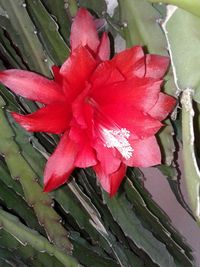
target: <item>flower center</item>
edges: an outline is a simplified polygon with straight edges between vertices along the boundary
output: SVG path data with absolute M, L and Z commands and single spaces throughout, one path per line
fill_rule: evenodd
M 130 131 L 125 128 L 120 128 L 119 125 L 105 114 L 102 111 L 100 107 L 96 101 L 93 98 L 89 97 L 86 100 L 86 102 L 93 106 L 96 112 L 96 118 L 99 122 L 98 131 L 100 131 L 101 138 L 104 143 L 104 146 L 108 148 L 116 148 L 123 157 L 127 160 L 131 158 L 133 154 L 134 150 L 130 144 L 128 140 L 130 136 Z
M 110 130 L 106 128 L 102 127 L 102 133 L 104 140 L 105 144 L 103 145 L 109 148 L 116 148 L 126 160 L 130 159 L 132 157 L 134 149 L 131 146 L 128 140 L 130 136 L 130 131 L 129 131 L 125 128 L 123 128 L 115 130 Z

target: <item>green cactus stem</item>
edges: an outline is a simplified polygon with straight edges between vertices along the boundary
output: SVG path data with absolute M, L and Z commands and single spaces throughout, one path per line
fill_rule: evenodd
M 189 12 L 193 13 L 195 15 L 200 16 L 200 1 L 198 0 L 161 0 L 163 1 L 157 0 L 147 0 L 153 3 L 162 3 L 160 2 L 167 4 L 175 5 L 183 9 L 184 9 Z
M 67 253 L 71 253 L 73 247 L 67 237 L 68 235 L 67 231 L 64 229 L 60 222 L 60 218 L 52 207 L 53 202 L 47 193 L 42 192 L 42 188 L 39 184 L 37 180 L 37 176 L 21 154 L 18 146 L 14 139 L 14 134 L 11 127 L 8 122 L 3 109 L 5 104 L 2 98 L 0 98 L 0 108 L 1 106 L 0 115 L 1 120 L 0 143 L 0 151 L 4 158 L 10 172 L 13 178 L 18 178 L 23 188 L 24 192 L 25 198 L 29 205 L 33 208 L 40 223 L 44 228 L 50 241 L 57 245 L 61 249 Z
M 12 40 L 15 46 L 19 48 L 20 51 L 23 56 L 23 60 L 28 64 L 30 68 L 36 71 L 48 76 L 50 75 L 49 66 L 52 64 L 50 60 L 47 56 L 39 40 L 37 35 L 35 33 L 35 27 L 26 9 L 26 4 L 24 0 L 14 0 L 16 1 L 8 0 L 1 0 L 0 6 L 7 14 L 7 19 L 2 22 L 1 25 L 12 37 Z
M 65 253 L 61 252 L 57 247 L 49 243 L 47 239 L 40 235 L 37 231 L 33 230 L 32 230 L 21 223 L 18 219 L 18 218 L 0 209 L 0 226 L 6 231 L 12 235 L 18 240 L 25 246 L 28 244 L 30 245 L 37 250 L 41 252 L 43 251 L 55 256 L 57 259 L 67 267 L 81 267 L 81 265 L 77 263 L 77 261 L 73 258 Z
M 27 5 L 27 9 L 30 15 L 30 16 L 33 20 L 36 27 L 37 31 L 46 50 L 51 57 L 54 63 L 54 64 L 61 65 L 68 56 L 69 54 L 69 48 L 66 44 L 59 32 L 59 28 L 56 22 L 50 15 L 45 8 L 41 1 L 37 0 L 33 1 L 32 0 L 28 0 L 26 1 Z
M 65 5 L 67 9 L 68 9 L 71 16 L 74 17 L 76 15 L 78 8 L 77 1 L 75 0 L 64 0 Z
M 195 154 L 194 139 L 194 133 L 193 122 L 194 112 L 192 104 L 192 100 L 193 90 L 188 88 L 183 91 L 181 100 L 182 106 L 182 129 L 183 151 L 184 172 L 186 183 L 189 199 L 191 207 L 199 225 L 200 225 L 200 200 L 199 196 L 200 188 L 200 172 L 198 167 L 196 158 Z

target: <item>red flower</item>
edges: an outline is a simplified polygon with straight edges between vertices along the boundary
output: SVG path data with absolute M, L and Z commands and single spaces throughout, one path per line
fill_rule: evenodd
M 144 55 L 142 48 L 138 46 L 122 51 L 109 61 L 110 49 L 109 38 L 105 32 L 99 41 L 94 20 L 87 10 L 81 8 L 78 12 L 72 25 L 71 34 L 71 54 L 61 67 L 53 66 L 54 80 L 50 80 L 32 72 L 20 70 L 6 70 L 0 72 L 0 81 L 14 92 L 29 99 L 43 103 L 44 107 L 29 115 L 12 114 L 16 121 L 28 131 L 38 132 L 42 131 L 57 134 L 63 134 L 55 151 L 48 161 L 45 170 L 44 177 L 45 191 L 50 191 L 65 183 L 75 167 L 93 167 L 102 186 L 111 195 L 115 194 L 125 174 L 126 166 L 146 167 L 159 164 L 161 161 L 160 150 L 155 137 L 156 132 L 163 126 L 160 121 L 165 118 L 175 105 L 175 99 L 159 91 L 162 83 L 162 78 L 168 66 L 168 58 L 155 55 Z

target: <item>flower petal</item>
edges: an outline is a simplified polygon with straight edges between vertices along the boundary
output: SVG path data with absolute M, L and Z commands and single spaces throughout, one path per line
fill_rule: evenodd
M 60 70 L 60 74 L 63 76 L 63 80 L 66 80 L 71 89 L 70 91 L 67 91 L 67 97 L 72 100 L 84 89 L 85 82 L 88 80 L 91 74 L 95 68 L 97 64 L 97 63 L 92 56 L 88 50 L 84 47 L 80 47 L 73 51 L 73 52 L 69 58 L 65 61 Z
M 162 81 L 154 81 L 147 79 L 143 79 L 147 81 L 141 82 L 141 86 L 137 80 L 133 78 L 128 80 L 112 84 L 113 85 L 106 85 L 101 89 L 97 87 L 93 89 L 93 98 L 101 105 L 109 105 L 110 103 L 115 104 L 119 104 L 124 103 L 144 112 L 148 112 L 156 103 L 158 99 L 161 85 Z
M 94 145 L 95 151 L 96 149 L 97 158 L 101 164 L 101 166 L 106 174 L 110 174 L 118 170 L 120 166 L 121 162 L 120 156 L 118 151 L 114 148 L 110 148 L 106 147 L 103 143 L 103 141 L 97 140 L 95 144 Z
M 81 128 L 88 128 L 91 124 L 93 114 L 93 110 L 92 106 L 88 103 L 87 102 L 88 93 L 90 89 L 90 86 L 88 86 L 82 91 L 74 101 L 72 105 L 72 110 L 73 116 L 74 118 Z
M 74 142 L 69 139 L 67 131 L 62 137 L 57 147 L 54 152 L 48 160 L 48 161 L 45 168 L 44 177 L 44 192 L 48 192 L 64 184 L 68 179 L 70 175 L 74 168 L 74 164 L 77 153 L 77 147 L 74 143 Z
M 136 138 L 146 138 L 153 135 L 161 128 L 162 124 L 157 120 L 153 118 L 149 115 L 136 109 L 125 103 L 120 103 L 122 104 L 108 105 L 106 106 L 101 108 L 101 115 L 98 119 L 100 124 L 104 125 L 104 122 L 107 123 L 106 128 L 110 129 L 114 128 L 116 128 L 112 126 L 116 126 L 120 129 L 125 128 L 130 131 L 132 135 Z M 109 124 L 110 121 L 110 126 Z
M 96 154 L 91 144 L 91 136 L 89 136 L 88 129 L 85 130 L 75 126 L 71 128 L 69 135 L 71 140 L 74 141 L 79 149 L 79 151 L 76 157 L 75 164 L 76 167 L 85 168 L 93 166 L 97 164 L 97 159 Z
M 63 133 L 69 126 L 70 119 L 71 117 L 69 107 L 66 105 L 60 103 L 58 104 L 51 104 L 45 107 L 44 107 L 33 113 L 28 115 L 24 115 L 18 114 L 14 112 L 11 113 L 15 120 L 23 127 L 28 131 L 35 132 L 46 132 L 50 133 L 59 134 Z
M 129 78 L 134 76 L 143 77 L 145 73 L 144 53 L 142 47 L 140 46 L 134 46 L 134 47 L 127 49 L 115 55 L 111 61 L 113 65 L 117 67 L 125 77 Z
M 63 101 L 64 97 L 58 86 L 55 82 L 35 73 L 27 71 L 21 70 L 14 69 L 10 70 L 0 71 L 0 82 L 2 83 L 9 88 L 15 93 L 32 100 L 42 102 L 40 103 L 49 104 L 58 101 L 60 102 Z
M 71 31 L 70 39 L 71 47 L 72 51 L 76 49 L 77 47 L 82 46 L 86 46 L 91 49 L 96 54 L 99 43 L 99 40 L 95 24 L 93 20 L 93 18 L 87 10 L 83 8 L 80 8 L 76 15 L 72 24 Z
M 84 145 L 78 153 L 75 162 L 75 166 L 81 168 L 87 168 L 93 166 L 97 164 L 96 155 L 93 148 L 87 145 Z
M 122 163 L 120 167 L 116 172 L 111 174 L 109 178 L 110 178 L 110 185 L 111 183 L 110 190 L 110 197 L 114 196 L 118 190 L 119 187 L 121 183 L 124 178 L 126 173 L 126 169 L 127 169 L 125 164 Z
M 95 92 L 99 93 L 99 94 L 108 92 L 108 90 L 104 90 L 104 87 L 105 89 L 106 85 L 110 85 L 114 83 L 115 83 L 126 80 L 125 79 L 125 78 L 115 66 L 114 68 L 110 61 L 105 61 L 98 65 L 91 77 L 90 80 L 92 82 L 93 86 L 93 90 L 94 94 Z M 103 84 L 103 88 L 102 86 Z
M 98 50 L 98 56 L 100 59 L 100 60 L 104 61 L 109 60 L 110 56 L 110 41 L 107 33 L 105 31 L 102 36 L 100 44 Z
M 146 70 L 145 77 L 150 77 L 155 79 L 159 79 L 163 78 L 163 77 L 166 72 L 169 65 L 169 58 L 164 56 L 155 55 L 151 55 L 149 54 L 147 55 L 146 56 Z
M 160 93 L 159 96 L 158 100 L 153 108 L 149 111 L 148 112 L 149 115 L 154 118 L 160 120 L 164 120 L 173 109 L 176 103 L 176 99 L 163 93 Z
M 159 147 L 157 142 L 155 136 L 153 136 L 146 139 L 134 140 L 130 141 L 131 145 L 134 150 L 133 155 L 129 160 L 125 160 L 124 163 L 129 166 L 140 167 L 148 167 L 160 164 L 161 162 L 161 155 Z
M 95 171 L 98 178 L 101 184 L 105 191 L 107 191 L 110 195 L 110 197 L 114 196 L 116 193 L 124 177 L 126 172 L 126 168 L 125 164 L 122 163 L 117 171 L 114 172 L 110 174 L 107 174 L 102 167 L 101 164 L 99 164 L 93 167 L 94 171 Z

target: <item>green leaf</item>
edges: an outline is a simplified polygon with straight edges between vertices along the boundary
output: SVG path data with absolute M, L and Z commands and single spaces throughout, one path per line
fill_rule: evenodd
M 18 124 L 14 120 L 10 115 L 11 114 L 7 113 L 8 118 L 12 128 L 15 134 L 15 140 L 18 145 L 19 145 L 21 152 L 21 153 L 26 160 L 40 179 L 42 184 L 43 178 L 44 168 L 46 161 L 46 159 L 33 147 L 35 142 L 37 141 L 32 133 L 30 133 L 25 130 Z
M 200 100 L 200 92 L 199 88 L 200 84 L 200 77 L 199 73 L 200 65 L 200 49 L 199 51 L 200 43 L 200 38 L 197 32 L 199 31 L 200 23 L 200 18 L 195 16 L 190 13 L 178 8 L 174 8 L 170 6 L 168 8 L 168 15 L 166 20 L 164 24 L 163 23 L 163 28 L 168 40 L 168 45 L 174 72 L 176 82 L 178 87 L 180 91 L 177 91 L 177 93 L 187 88 L 191 88 L 194 89 L 194 99 L 199 102 Z
M 25 246 L 18 240 L 10 234 L 2 229 L 1 228 L 0 235 L 0 251 L 2 251 L 4 257 L 4 252 L 5 252 L 9 251 L 15 258 L 19 259 L 25 263 L 27 267 L 36 267 L 34 266 L 41 267 L 64 267 L 64 265 L 53 256 L 48 254 L 48 252 L 46 252 L 42 251 L 42 252 L 38 251 L 29 245 L 27 243 Z M 13 258 L 12 256 L 11 258 L 7 258 L 7 260 L 12 260 Z M 15 267 L 21 267 L 20 263 Z
M 187 190 L 189 197 L 191 207 L 199 225 L 200 225 L 200 195 L 199 197 L 200 189 L 200 173 L 197 162 L 195 154 L 194 140 L 194 136 L 193 119 L 194 113 L 192 101 L 192 95 L 193 91 L 190 89 L 186 89 L 183 93 L 181 100 L 182 106 L 182 129 L 183 151 L 183 163 L 184 171 L 186 182 Z
M 41 187 L 37 181 L 37 176 L 23 157 L 19 152 L 19 148 L 13 138 L 14 134 L 11 127 L 8 122 L 3 110 L 1 107 L 0 112 L 1 121 L 0 142 L 0 150 L 4 157 L 5 161 L 12 176 L 13 177 L 18 177 L 24 191 L 25 198 L 28 204 L 32 206 L 37 216 L 39 221 L 44 227 L 48 237 L 52 241 L 59 247 L 67 252 L 71 252 L 72 248 L 71 244 L 67 237 L 67 232 L 60 223 L 60 218 L 52 207 L 52 200 L 47 194 L 43 192 Z M 0 106 L 4 107 L 5 103 L 1 97 L 0 100 Z
M 69 49 L 66 44 L 59 32 L 58 30 L 59 28 L 52 16 L 50 15 L 43 5 L 40 0 L 28 0 L 26 1 L 27 5 L 27 9 L 29 13 L 35 24 L 37 33 L 41 40 L 49 56 L 53 61 L 55 63 L 59 65 L 61 65 L 68 56 L 69 54 Z M 68 25 L 65 26 L 68 27 Z
M 163 3 L 175 5 L 192 13 L 195 15 L 200 16 L 200 4 L 199 0 L 147 0 L 153 3 L 158 3 L 162 2 Z
M 170 120 L 166 120 L 164 123 L 164 126 L 158 134 L 158 139 L 160 142 L 160 147 L 162 154 L 162 162 L 169 166 L 171 165 L 174 159 L 175 146 L 173 138 L 174 134 L 174 131 L 172 126 Z
M 122 25 L 124 25 L 123 29 L 124 37 L 126 40 L 127 46 L 130 47 L 134 45 L 142 45 L 146 46 L 149 52 L 158 54 L 163 55 L 167 55 L 166 42 L 165 38 L 158 22 L 161 17 L 159 13 L 145 0 L 118 0 L 119 4 L 120 12 L 120 18 Z
M 44 232 L 42 228 L 39 224 L 35 215 L 33 211 L 21 197 L 22 196 L 17 195 L 13 190 L 7 187 L 6 186 L 1 180 L 0 182 L 0 199 L 3 200 L 6 205 L 7 208 L 13 210 L 25 221 L 28 226 L 37 230 L 44 234 Z M 17 206 L 16 204 L 17 202 Z
M 8 64 L 9 63 L 13 68 L 17 68 L 21 67 L 22 68 L 26 68 L 26 66 L 22 63 L 21 59 L 17 54 L 16 52 L 11 45 L 9 39 L 7 39 L 2 28 L 0 28 L 0 50 L 2 54 L 2 58 L 6 59 L 6 63 Z
M 97 0 L 99 1 L 93 0 L 78 0 L 80 6 L 90 9 L 93 11 L 94 11 L 101 17 L 104 11 L 104 13 L 105 13 L 107 9 L 107 6 L 105 1 L 103 0 Z
M 8 0 L 1 0 L 0 4 L 0 8 L 5 12 L 6 16 L 0 16 L 0 23 L 3 28 L 7 31 L 11 39 L 14 44 L 19 50 L 22 56 L 24 61 L 31 69 L 41 73 L 45 75 L 50 75 L 49 66 L 51 62 L 47 56 L 38 38 L 35 33 L 35 27 L 30 18 L 28 14 L 26 9 L 26 5 L 25 1 L 21 0 L 14 0 L 16 1 Z
M 5 162 L 1 159 L 0 162 L 0 180 L 5 184 L 6 184 L 7 187 L 13 189 L 17 194 L 23 198 L 24 198 L 24 193 L 22 188 L 21 185 L 17 179 L 16 180 L 12 178 L 7 167 Z
M 72 17 L 74 17 L 76 14 L 78 9 L 77 0 L 67 0 L 66 3 L 67 7 L 69 11 L 69 15 Z
M 48 11 L 55 19 L 59 27 L 58 30 L 61 35 L 66 42 L 69 43 L 70 30 L 71 26 L 71 22 L 68 16 L 68 5 L 62 0 L 42 0 L 43 5 L 45 6 Z
M 77 180 L 80 181 L 83 177 L 85 178 L 82 182 L 82 186 L 78 186 L 73 181 L 73 186 L 69 186 L 71 190 L 80 202 L 82 209 L 86 213 L 88 213 L 89 217 L 87 217 L 86 222 L 92 225 L 89 227 L 84 226 L 84 231 L 88 232 L 90 236 L 90 231 L 87 230 L 92 226 L 97 233 L 99 234 L 94 241 L 92 236 L 92 242 L 94 243 L 98 242 L 100 248 L 104 249 L 107 253 L 115 257 L 120 266 L 129 266 L 133 261 L 138 263 L 138 267 L 142 265 L 142 260 L 139 259 L 137 255 L 131 251 L 128 247 L 128 243 L 120 229 L 118 225 L 114 221 L 106 206 L 102 202 L 93 190 L 90 191 L 91 187 L 89 182 L 87 180 L 91 175 L 91 171 L 88 170 L 86 178 L 84 171 L 80 170 L 80 174 L 78 171 Z M 79 222 L 78 216 L 76 215 L 77 222 Z M 94 181 L 94 175 L 90 178 Z M 120 242 L 117 240 L 120 239 Z M 123 241 L 123 247 L 122 243 Z
M 191 250 L 191 249 L 187 244 L 181 235 L 175 230 L 171 224 L 170 220 L 167 215 L 158 205 L 159 204 L 155 203 L 150 194 L 144 187 L 143 181 L 145 178 L 143 174 L 140 169 L 134 168 L 129 168 L 127 174 L 127 175 L 133 184 L 133 185 L 140 195 L 145 203 L 146 206 L 150 213 L 154 215 L 158 219 L 159 223 L 160 224 L 170 233 L 173 238 L 173 239 L 182 249 L 183 254 L 185 253 L 188 258 L 192 259 Z M 153 222 L 149 222 L 151 226 Z M 173 253 L 176 253 L 175 249 Z M 149 218 L 148 217 L 147 222 Z
M 126 41 L 127 48 L 136 45 L 140 45 L 147 49 L 148 53 L 155 54 L 166 56 L 168 56 L 167 41 L 165 37 L 161 28 L 161 22 L 164 18 L 162 14 L 149 3 L 145 0 L 118 0 L 119 4 L 119 8 L 120 20 L 122 27 L 121 33 Z M 175 95 L 176 89 L 171 68 L 170 68 L 165 78 L 164 90 L 167 94 Z
M 32 230 L 21 223 L 18 219 L 18 218 L 2 210 L 0 210 L 0 224 L 5 230 L 6 231 L 12 235 L 18 240 L 24 244 L 24 245 L 29 244 L 34 248 L 39 251 L 46 251 L 51 255 L 53 255 L 61 262 L 67 267 L 78 267 L 80 266 L 76 261 L 75 259 L 68 255 L 63 253 L 54 246 L 49 243 L 47 239 L 42 236 L 37 232 L 33 230 Z
M 157 167 L 164 176 L 166 176 L 168 182 L 171 189 L 175 196 L 177 200 L 180 204 L 190 216 L 194 219 L 194 217 L 190 208 L 185 199 L 183 194 L 181 190 L 180 181 L 181 177 L 180 176 L 179 165 L 176 165 L 179 163 L 174 163 L 174 166 L 160 165 Z
M 107 193 L 103 193 L 103 197 L 111 212 L 113 216 L 124 232 L 136 245 L 139 248 L 145 251 L 149 256 L 154 263 L 160 266 L 165 267 L 177 266 L 175 263 L 173 257 L 169 253 L 165 245 L 154 237 L 152 233 L 148 229 L 144 228 L 140 221 L 134 212 L 131 205 L 127 200 L 124 193 L 118 194 L 117 196 L 110 198 Z
M 1 262 L 1 260 L 5 260 L 5 263 L 9 263 L 10 265 L 8 266 L 16 267 L 18 266 L 23 267 L 27 267 L 27 266 L 17 255 L 10 251 L 2 248 L 0 248 L 0 264 Z M 0 265 L 1 266 L 6 266 L 6 264 L 2 264 L 3 265 Z
M 80 235 L 73 233 L 72 232 L 70 237 L 74 247 L 74 251 L 73 255 L 85 266 L 105 267 L 117 267 L 121 266 L 118 264 L 113 260 L 105 256 L 106 255 L 102 256 L 101 255 L 99 251 L 95 251 L 95 246 L 89 246 L 84 239 L 81 239 Z
M 134 208 L 135 212 L 144 226 L 152 232 L 158 239 L 164 243 L 169 251 L 180 265 L 181 266 L 193 266 L 193 259 L 190 253 L 185 248 L 185 242 L 176 240 L 174 233 L 174 229 L 167 229 L 165 225 L 159 219 L 161 215 L 157 214 L 155 215 L 153 211 L 148 207 L 148 200 L 143 198 L 140 193 L 131 181 L 131 180 L 127 178 L 124 184 L 124 188 L 126 192 L 128 200 L 132 203 Z M 166 222 L 168 220 L 166 215 Z

